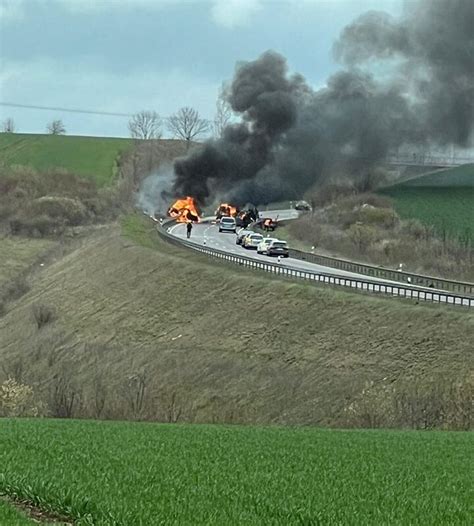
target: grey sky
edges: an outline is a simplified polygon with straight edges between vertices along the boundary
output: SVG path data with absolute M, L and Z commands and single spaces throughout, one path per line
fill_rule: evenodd
M 300 72 L 315 86 L 323 85 L 328 75 L 338 67 L 332 59 L 331 45 L 343 27 L 361 13 L 371 9 L 384 10 L 397 15 L 401 10 L 401 2 L 396 0 L 298 0 L 276 1 L 250 0 L 154 0 L 0 0 L 0 101 L 43 106 L 82 108 L 90 110 L 131 113 L 144 109 L 153 109 L 166 116 L 185 104 L 195 107 L 208 119 L 213 117 L 217 92 L 222 80 L 231 79 L 236 61 L 253 59 L 267 49 L 274 49 L 287 57 L 292 70 Z M 25 132 L 43 132 L 47 121 L 58 118 L 62 119 L 69 134 L 127 136 L 127 118 L 75 114 L 58 111 L 41 111 L 0 106 L 0 120 L 13 116 L 19 130 Z

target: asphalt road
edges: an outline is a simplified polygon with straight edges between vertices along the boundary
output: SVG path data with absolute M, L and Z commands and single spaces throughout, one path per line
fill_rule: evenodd
M 257 260 L 276 263 L 278 259 L 259 254 L 254 250 L 248 250 L 236 244 L 236 235 L 232 233 L 219 233 L 218 225 L 212 222 L 214 217 L 203 218 L 202 222 L 193 226 L 191 237 L 188 241 L 194 244 L 216 249 L 232 255 L 238 255 Z M 335 276 L 351 278 L 367 282 L 391 285 L 408 289 L 421 290 L 420 295 L 431 302 L 432 295 L 439 293 L 448 300 L 448 296 L 454 296 L 447 292 L 419 286 L 413 287 L 407 284 L 346 271 L 323 266 L 313 263 L 291 258 L 282 258 L 279 265 L 292 271 L 308 271 L 323 274 L 327 276 Z M 296 219 L 300 215 L 294 210 L 275 210 L 262 212 L 260 217 L 272 217 L 281 220 Z M 186 224 L 175 224 L 168 228 L 169 234 L 182 239 L 186 239 Z M 473 300 L 469 298 L 451 297 L 448 303 L 474 307 Z M 403 291 L 394 294 L 404 295 Z M 279 237 L 277 230 L 274 237 Z
M 219 233 L 218 225 L 209 222 L 212 218 L 204 218 L 202 223 L 194 224 L 190 241 L 197 244 L 206 246 L 224 251 L 231 254 L 243 255 L 255 259 L 276 262 L 277 258 L 258 254 L 255 250 L 245 249 L 241 246 L 236 244 L 236 235 L 232 233 Z M 368 279 L 382 283 L 401 285 L 397 282 L 377 278 L 369 278 L 365 275 L 350 272 L 332 268 L 292 258 L 281 258 L 281 265 L 294 270 L 305 270 L 337 276 L 351 277 L 357 279 Z M 299 216 L 298 211 L 289 209 L 291 210 L 275 210 L 262 212 L 260 216 L 276 218 L 283 220 L 295 219 Z M 186 228 L 185 224 L 177 224 L 169 228 L 169 232 L 173 235 L 180 238 L 186 239 Z M 278 237 L 278 230 L 274 233 L 270 233 L 270 237 Z

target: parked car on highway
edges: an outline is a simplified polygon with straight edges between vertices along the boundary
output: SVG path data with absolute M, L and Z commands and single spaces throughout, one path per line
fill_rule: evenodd
M 248 235 L 254 233 L 253 231 L 244 229 L 240 229 L 237 233 L 236 244 L 238 245 L 242 245 L 243 239 Z
M 268 245 L 272 242 L 277 240 L 278 239 L 274 238 L 266 237 L 268 238 L 264 238 L 258 245 L 257 248 L 257 252 L 260 254 L 266 253 Z
M 312 209 L 311 205 L 305 201 L 303 200 L 302 200 L 295 203 L 294 207 L 296 210 L 305 211 L 311 211 Z
M 260 234 L 255 233 L 251 233 L 244 238 L 243 243 L 243 247 L 247 249 L 257 249 L 259 243 L 263 240 L 263 236 Z
M 289 250 L 288 246 L 286 242 L 281 240 L 274 240 L 268 245 L 266 250 L 266 254 L 270 256 L 276 256 L 289 257 Z
M 219 224 L 219 232 L 236 232 L 236 222 L 234 217 L 225 216 L 220 219 Z

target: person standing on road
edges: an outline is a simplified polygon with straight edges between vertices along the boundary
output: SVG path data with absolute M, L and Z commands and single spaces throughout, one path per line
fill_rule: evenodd
M 190 238 L 191 236 L 191 232 L 193 227 L 191 222 L 188 222 L 186 226 L 187 234 L 187 238 Z

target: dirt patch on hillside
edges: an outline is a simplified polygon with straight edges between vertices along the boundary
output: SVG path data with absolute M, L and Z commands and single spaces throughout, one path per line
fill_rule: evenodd
M 0 496 L 0 498 L 29 518 L 34 522 L 40 524 L 52 525 L 52 524 L 64 526 L 72 526 L 75 524 L 70 519 L 60 514 L 57 514 L 53 512 L 43 510 L 31 503 L 25 500 L 18 499 L 14 499 L 4 496 Z

